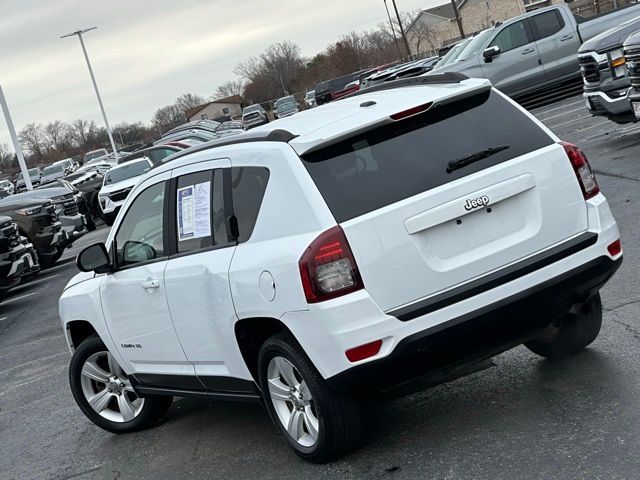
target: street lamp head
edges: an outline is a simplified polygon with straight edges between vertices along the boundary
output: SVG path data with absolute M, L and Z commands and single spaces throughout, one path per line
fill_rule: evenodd
M 65 38 L 77 35 L 79 36 L 80 35 L 90 31 L 93 30 L 97 29 L 99 27 L 89 27 L 91 28 L 84 29 L 80 29 L 74 32 L 69 33 L 62 36 L 59 38 Z

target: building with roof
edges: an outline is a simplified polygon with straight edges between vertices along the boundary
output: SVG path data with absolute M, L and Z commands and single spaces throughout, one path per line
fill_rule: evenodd
M 234 118 L 241 117 L 243 100 L 240 95 L 234 95 L 232 96 L 215 100 L 209 102 L 187 110 L 184 112 L 189 121 L 193 121 L 207 119 L 212 120 L 219 117 L 228 116 Z

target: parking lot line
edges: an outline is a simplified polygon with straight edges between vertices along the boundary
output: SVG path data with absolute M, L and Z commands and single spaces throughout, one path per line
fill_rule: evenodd
M 530 111 L 535 115 L 549 113 L 553 111 L 561 110 L 584 102 L 583 101 L 582 99 L 577 101 L 557 107 L 546 110 L 542 110 L 546 107 L 541 107 L 538 109 L 534 109 Z M 541 110 L 539 111 L 536 110 Z
M 34 292 L 30 293 L 17 297 L 10 298 L 4 301 L 3 300 L 3 305 L 10 303 L 14 301 L 18 300 L 35 295 L 41 292 Z
M 579 121 L 583 120 L 589 116 L 583 116 L 581 117 L 575 118 L 566 122 L 560 123 L 560 124 L 549 126 L 551 125 L 547 125 L 548 128 L 553 129 Z M 608 123 L 611 121 L 607 120 L 607 121 L 603 123 Z
M 556 118 L 571 114 L 579 111 L 583 111 L 587 112 L 585 108 L 576 108 L 578 109 L 571 110 L 549 117 L 542 119 L 544 118 L 540 118 L 538 119 L 544 122 L 555 118 Z
M 19 289 L 23 287 L 33 286 L 53 278 L 58 277 L 61 275 L 59 274 L 55 274 L 45 277 L 38 277 L 37 279 L 27 283 L 22 284 L 16 288 L 15 287 L 14 291 Z

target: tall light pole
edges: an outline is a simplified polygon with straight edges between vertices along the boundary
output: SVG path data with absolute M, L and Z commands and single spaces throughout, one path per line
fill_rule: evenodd
M 15 129 L 8 107 L 3 91 L 0 85 L 0 104 L 5 117 L 6 122 L 14 147 L 15 151 L 25 184 L 26 190 L 32 190 L 33 188 L 30 176 L 29 176 L 27 167 Z
M 102 114 L 116 161 L 118 158 L 118 154 L 111 130 L 97 85 L 95 78 L 82 36 L 85 33 L 98 28 L 96 27 L 92 27 L 87 29 L 79 30 L 62 36 L 59 38 L 65 38 L 73 36 L 78 36 L 86 62 L 92 82 L 96 95 Z
M 387 0 L 383 0 L 390 25 L 392 34 L 394 39 L 394 41 L 398 51 L 400 59 L 402 59 L 402 53 L 396 36 L 395 31 L 391 17 L 388 7 L 387 2 Z
M 404 29 L 397 7 L 395 0 L 392 0 L 392 1 L 398 22 L 400 31 L 403 38 L 407 53 L 408 56 L 411 56 L 411 52 Z

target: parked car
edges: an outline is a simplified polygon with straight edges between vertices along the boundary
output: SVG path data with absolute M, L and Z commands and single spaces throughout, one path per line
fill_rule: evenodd
M 81 273 L 68 282 L 58 306 L 72 356 L 69 375 L 73 397 L 88 418 L 106 431 L 124 433 L 154 425 L 171 405 L 171 396 L 202 395 L 217 399 L 261 400 L 290 447 L 305 460 L 327 461 L 356 446 L 360 429 L 357 399 L 370 395 L 406 393 L 446 379 L 521 343 L 544 358 L 568 355 L 587 347 L 598 335 L 603 315 L 599 291 L 623 261 L 619 229 L 582 151 L 564 142 L 485 80 L 452 74 L 402 80 L 357 93 L 329 109 L 317 108 L 246 134 L 213 142 L 176 155 L 179 162 L 158 167 L 134 187 L 105 244 L 91 245 L 77 256 Z
M 248 106 L 243 109 L 242 120 L 245 129 L 248 130 L 255 127 L 269 123 L 269 120 L 266 112 L 262 106 L 258 104 Z
M 578 57 L 584 84 L 584 98 L 587 109 L 595 116 L 602 116 L 620 124 L 635 122 L 636 118 L 630 103 L 627 98 L 631 86 L 631 82 L 628 72 L 623 47 L 626 39 L 640 29 L 640 17 L 634 17 L 621 25 L 606 31 L 583 44 L 578 53 Z
M 37 274 L 40 268 L 37 259 L 37 255 L 33 246 L 26 241 L 21 236 L 17 225 L 13 222 L 11 218 L 6 216 L 0 216 L 0 301 L 2 301 L 9 290 L 19 284 L 24 276 Z
M 244 127 L 242 122 L 233 120 L 232 121 L 222 122 L 217 128 L 215 132 L 218 136 L 223 136 L 232 135 L 244 132 Z
M 40 183 L 42 174 L 40 168 L 33 168 L 26 170 L 30 178 L 33 188 L 36 188 Z M 19 192 L 26 190 L 25 180 L 23 176 L 22 172 L 20 172 L 17 177 L 16 184 L 16 191 Z
M 83 158 L 83 165 L 93 160 L 101 157 L 105 157 L 109 154 L 108 152 L 105 148 L 102 148 L 94 150 L 85 153 L 85 154 Z
M 104 175 L 103 185 L 99 193 L 99 201 L 103 214 L 103 218 L 108 225 L 112 225 L 117 213 L 132 189 L 143 175 L 149 171 L 153 166 L 152 160 L 145 158 L 134 160 L 115 166 Z
M 65 170 L 66 174 L 70 174 L 76 171 L 79 166 L 74 162 L 72 158 L 68 158 L 58 161 L 55 162 L 51 165 L 62 165 Z
M 88 229 L 91 231 L 95 228 L 95 221 L 98 217 L 104 221 L 103 215 L 98 196 L 102 186 L 104 174 L 113 167 L 111 164 L 96 164 L 82 167 L 72 174 L 64 178 L 63 182 L 67 182 L 74 188 L 83 193 L 87 211 L 83 210 L 82 204 L 80 211 L 86 216 Z
M 407 65 L 390 75 L 385 81 L 391 81 L 404 78 L 408 78 L 422 75 L 431 71 L 441 58 L 439 57 L 431 57 L 426 59 L 414 62 L 408 65 Z
M 47 268 L 53 265 L 61 256 L 68 243 L 65 233 L 55 212 L 55 207 L 51 201 L 31 196 L 26 193 L 18 193 L 0 200 L 0 215 L 7 216 L 18 226 L 20 235 L 26 238 L 36 249 L 39 264 L 41 268 Z
M 581 18 L 579 23 L 567 4 L 563 3 L 529 12 L 494 26 L 484 38 L 479 53 L 465 60 L 436 66 L 429 74 L 452 72 L 460 72 L 472 77 L 489 78 L 495 86 L 512 97 L 519 97 L 569 80 L 580 78 L 580 68 L 577 58 L 577 52 L 582 43 L 640 13 L 640 4 L 621 9 L 587 20 Z
M 274 111 L 276 118 L 284 118 L 295 114 L 299 112 L 299 104 L 294 96 L 290 95 L 278 99 L 275 106 Z
M 15 188 L 13 184 L 10 180 L 6 179 L 2 179 L 4 180 L 0 180 L 0 191 L 7 192 L 5 193 L 11 194 L 15 193 Z
M 54 182 L 56 179 L 61 178 L 67 175 L 67 170 L 64 165 L 58 164 L 53 164 L 46 167 L 42 170 L 40 181 L 40 185 L 45 185 L 49 183 Z
M 315 97 L 315 90 L 311 90 L 311 91 L 306 92 L 304 100 L 306 105 L 307 109 L 313 108 L 317 106 L 317 103 Z
M 88 232 L 96 229 L 95 219 L 100 217 L 99 209 L 97 213 L 94 207 L 98 205 L 96 185 L 97 179 L 90 180 L 86 179 L 81 182 L 77 182 L 78 187 L 66 178 L 62 178 L 40 187 L 33 192 L 41 192 L 40 196 L 53 202 L 56 208 L 56 213 L 71 242 Z M 96 175 L 101 179 L 102 175 Z
M 625 42 L 624 47 L 625 60 L 630 82 L 630 88 L 628 96 L 629 102 L 636 121 L 640 121 L 640 31 L 630 36 Z
M 154 165 L 161 163 L 163 159 L 183 149 L 183 148 L 174 145 L 160 144 L 134 152 L 134 153 L 118 158 L 118 164 L 121 164 L 144 158 L 150 159 Z
M 171 142 L 189 140 L 193 140 L 201 142 L 207 142 L 218 138 L 216 134 L 208 130 L 196 128 L 185 130 L 181 130 L 167 134 L 160 139 L 154 142 L 154 146 L 159 145 L 165 145 Z
M 361 72 L 356 72 L 339 77 L 329 80 L 321 82 L 314 88 L 317 106 L 333 101 L 332 93 L 342 90 L 345 86 L 358 78 Z

